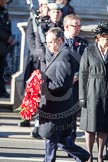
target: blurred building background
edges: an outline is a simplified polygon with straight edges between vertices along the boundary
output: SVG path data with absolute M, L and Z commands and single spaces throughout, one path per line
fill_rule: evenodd
M 91 38 L 92 36 L 90 32 L 94 25 L 98 23 L 99 21 L 103 20 L 107 20 L 108 18 L 108 0 L 75 0 L 71 0 L 71 5 L 74 7 L 75 11 L 81 18 L 83 26 L 82 29 L 85 33 L 82 32 L 81 34 L 85 35 L 83 36 L 86 37 L 91 41 Z M 13 34 L 17 35 L 16 36 L 20 34 L 17 28 L 16 24 L 19 22 L 26 22 L 29 16 L 29 12 L 28 7 L 26 3 L 26 0 L 13 0 L 13 2 L 9 4 L 9 11 L 12 22 Z M 36 9 L 38 7 L 37 0 L 33 0 L 33 2 Z

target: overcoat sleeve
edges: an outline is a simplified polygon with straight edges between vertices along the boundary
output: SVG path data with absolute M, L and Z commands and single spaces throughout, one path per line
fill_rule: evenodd
M 46 50 L 43 43 L 42 42 L 40 38 L 39 32 L 38 31 L 35 35 L 36 37 L 35 42 L 36 40 L 36 52 L 40 60 L 43 62 L 45 61 L 45 56 Z
M 35 38 L 35 34 L 33 30 L 33 26 L 32 21 L 29 17 L 28 24 L 26 34 L 26 38 L 28 47 L 30 51 L 30 55 L 34 56 L 35 58 L 36 53 L 36 49 Z
M 89 72 L 88 67 L 89 69 L 88 56 L 87 48 L 86 48 L 83 55 L 82 55 L 80 64 L 79 75 L 79 100 L 83 100 L 82 99 L 86 101 L 87 99 L 87 84 Z

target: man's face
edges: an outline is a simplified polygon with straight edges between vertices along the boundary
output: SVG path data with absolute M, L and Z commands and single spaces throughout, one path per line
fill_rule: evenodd
M 55 9 L 51 10 L 50 9 L 49 14 L 50 18 L 53 23 L 58 23 L 60 21 L 62 14 L 61 10 L 55 10 L 57 9 L 53 10 Z
M 60 46 L 61 45 L 59 39 L 60 38 L 56 39 L 54 34 L 52 33 L 48 33 L 46 36 L 46 40 L 47 46 L 50 52 L 53 52 L 51 53 L 57 54 Z
M 81 25 L 80 24 L 80 20 L 78 19 L 71 19 L 71 21 L 70 19 L 64 28 L 67 33 L 70 39 L 71 38 L 77 36 L 79 34 Z

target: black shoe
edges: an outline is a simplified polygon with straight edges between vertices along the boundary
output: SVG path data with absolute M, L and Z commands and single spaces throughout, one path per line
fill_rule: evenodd
M 19 123 L 18 124 L 19 127 L 30 127 L 30 121 L 28 120 L 24 120 Z
M 31 137 L 38 139 L 42 139 L 43 138 L 39 135 L 38 131 L 36 132 L 32 131 L 30 134 Z
M 0 98 L 9 98 L 10 97 L 9 93 L 5 92 L 1 93 L 0 94 Z
M 107 153 L 103 156 L 103 160 L 108 160 L 108 153 Z
M 70 159 L 72 157 L 69 153 L 68 156 Z

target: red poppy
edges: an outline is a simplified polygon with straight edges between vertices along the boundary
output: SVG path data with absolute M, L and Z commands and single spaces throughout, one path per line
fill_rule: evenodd
M 75 42 L 75 46 L 79 46 L 79 42 Z
M 37 112 L 40 100 L 40 86 L 42 82 L 41 78 L 41 74 L 40 74 L 39 70 L 35 70 L 31 75 L 31 76 L 27 82 L 27 85 L 25 91 L 24 97 L 20 106 L 18 109 L 20 110 L 19 114 L 20 114 L 22 118 L 27 120 L 31 120 L 33 116 Z

